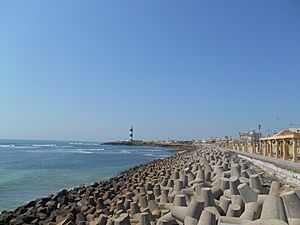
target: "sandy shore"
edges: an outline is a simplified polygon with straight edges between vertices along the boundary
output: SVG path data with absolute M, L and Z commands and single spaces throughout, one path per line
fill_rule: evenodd
M 234 153 L 215 149 L 211 146 L 192 147 L 181 147 L 181 150 L 188 150 L 165 159 L 155 160 L 146 164 L 140 165 L 123 172 L 118 176 L 89 185 L 82 185 L 71 190 L 64 190 L 44 198 L 40 198 L 9 212 L 3 211 L 0 215 L 0 224 L 9 224 L 13 225 L 26 224 L 76 224 L 85 225 L 140 224 L 144 225 L 163 224 L 225 224 L 285 224 L 300 225 L 300 188 L 289 184 L 282 180 L 265 172 L 251 162 L 239 157 Z

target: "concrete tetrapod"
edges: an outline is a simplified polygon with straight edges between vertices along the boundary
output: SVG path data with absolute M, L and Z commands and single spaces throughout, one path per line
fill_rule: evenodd
M 197 225 L 216 225 L 216 218 L 215 214 L 212 213 L 212 212 L 205 210 L 203 210 L 201 214 L 200 218 Z
M 197 225 L 198 221 L 198 220 L 192 217 L 188 216 L 187 215 L 184 219 L 184 220 L 183 224 L 186 225 Z
M 226 216 L 233 217 L 240 217 L 241 213 L 242 213 L 242 209 L 240 205 L 236 204 L 230 204 L 228 210 L 226 214 Z
M 279 193 L 281 185 L 279 181 L 272 181 L 269 193 L 269 195 L 279 195 Z
M 158 225 L 162 224 L 166 224 L 171 225 L 176 224 L 176 223 L 175 219 L 172 215 L 170 211 L 169 213 L 167 213 L 161 217 L 159 218 L 157 223 Z
M 258 174 L 255 174 L 250 176 L 250 187 L 254 190 L 258 192 L 260 194 L 268 194 L 268 190 L 264 187 L 263 187 L 260 179 Z
M 262 208 L 261 219 L 279 219 L 283 221 L 287 222 L 287 218 L 286 213 L 282 199 L 278 196 L 272 195 L 268 195 L 265 200 Z
M 214 200 L 211 188 L 207 188 L 205 187 L 201 189 L 201 195 L 200 195 L 201 197 L 204 201 L 204 207 L 212 206 L 216 205 L 214 204 Z
M 155 200 L 151 200 L 149 201 L 148 202 L 148 207 L 151 212 L 152 215 L 156 217 L 160 217 L 161 213 L 161 211 L 157 204 Z
M 244 210 L 245 204 L 241 196 L 242 195 L 231 195 L 231 203 L 233 204 L 237 204 L 241 206 L 242 210 Z
M 246 183 L 243 183 L 238 186 L 238 190 L 242 198 L 245 203 L 254 202 L 256 202 L 258 198 L 258 194 Z
M 197 220 L 198 220 L 204 208 L 204 201 L 200 200 L 202 199 L 197 199 L 195 196 L 191 201 L 189 205 L 187 207 L 177 206 L 173 206 L 171 209 L 171 215 L 176 219 L 174 220 L 179 221 L 182 223 L 184 222 L 184 218 L 187 216 L 189 216 Z
M 231 199 L 226 197 L 224 194 L 223 196 L 221 196 L 219 203 L 219 205 L 222 209 L 225 214 L 227 213 L 229 205 L 231 204 Z
M 221 216 L 218 221 L 218 225 L 237 225 L 241 224 L 241 221 L 243 221 L 239 218 L 235 217 Z M 248 220 L 247 222 L 249 222 Z
M 193 188 L 195 193 L 193 194 L 198 195 L 202 194 L 201 193 L 201 189 L 205 187 L 205 184 L 203 183 L 195 183 L 193 186 Z
M 106 225 L 107 224 L 107 220 L 108 220 L 107 216 L 103 214 L 101 214 L 99 218 L 98 218 L 89 224 L 92 225 Z
M 146 196 L 144 195 L 143 197 L 142 194 L 139 198 L 139 204 L 141 208 L 147 208 L 148 206 L 148 201 Z
M 288 191 L 290 192 L 283 193 L 281 196 L 283 200 L 286 213 L 288 219 L 288 223 L 292 225 L 299 225 L 300 223 L 300 201 L 299 197 L 295 191 Z
M 173 202 L 173 206 L 183 206 L 187 207 L 186 196 L 181 194 L 182 195 L 176 195 Z
M 230 194 L 233 195 L 239 195 L 238 187 L 240 184 L 239 178 L 235 176 L 231 176 L 233 177 L 230 177 L 229 181 L 230 189 Z
M 163 189 L 161 194 L 159 198 L 161 200 L 158 202 L 163 203 L 168 203 L 169 202 L 168 197 L 169 190 L 167 189 Z
M 199 170 L 198 170 L 195 181 L 204 181 L 205 179 L 205 171 L 201 169 Z
M 258 219 L 260 220 L 256 220 L 251 222 L 242 223 L 242 225 L 290 225 L 288 224 L 287 223 L 283 221 L 278 219 L 274 219 L 264 220 Z
M 114 225 L 115 221 L 115 218 L 114 217 L 110 217 L 110 219 L 109 217 L 106 225 Z
M 146 209 L 143 209 L 141 213 L 145 213 L 148 214 L 148 219 L 149 217 L 150 222 L 155 222 L 156 221 L 156 217 L 152 214 L 149 208 L 144 208 Z
M 261 211 L 261 207 L 259 203 L 255 202 L 245 203 L 245 209 L 241 216 L 239 217 L 242 219 L 248 220 L 252 221 L 257 219 L 260 218 Z
M 223 192 L 221 188 L 217 186 L 211 188 L 212 194 L 214 199 L 219 199 L 223 194 Z
M 230 183 L 228 178 L 222 178 L 221 177 L 220 188 L 224 193 L 225 190 L 230 188 Z
M 129 218 L 129 215 L 126 213 L 121 214 L 118 218 L 115 219 L 114 225 L 131 225 Z
M 139 218 L 139 225 L 151 225 L 148 213 L 140 213 Z
M 140 209 L 137 203 L 135 202 L 131 202 L 130 205 L 130 216 L 132 217 L 138 213 L 140 213 Z

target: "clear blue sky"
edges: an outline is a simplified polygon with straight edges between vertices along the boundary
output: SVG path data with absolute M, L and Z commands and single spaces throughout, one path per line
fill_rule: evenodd
M 290 123 L 300 124 L 300 4 L 299 0 L 289 1 L 261 1 L 257 0 L 239 1 L 160 0 L 142 1 L 125 0 L 105 1 L 52 0 L 12 1 L 0 1 L 0 138 L 62 139 L 69 140 L 107 140 L 128 138 L 129 127 L 133 123 L 137 139 L 162 139 L 166 138 L 185 139 L 199 138 L 208 136 L 237 135 L 240 130 L 256 129 L 260 122 L 263 129 L 279 127 L 288 127 Z

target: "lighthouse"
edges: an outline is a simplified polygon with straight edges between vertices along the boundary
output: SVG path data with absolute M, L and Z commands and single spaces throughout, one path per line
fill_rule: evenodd
M 130 141 L 133 141 L 133 126 L 131 124 L 130 132 L 129 133 Z

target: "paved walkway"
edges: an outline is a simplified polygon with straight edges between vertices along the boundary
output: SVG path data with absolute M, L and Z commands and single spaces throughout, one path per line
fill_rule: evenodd
M 270 157 L 257 154 L 247 153 L 248 152 L 234 151 L 230 149 L 224 148 L 223 149 L 225 150 L 237 153 L 238 154 L 243 155 L 247 157 L 259 160 L 270 163 L 280 168 L 292 171 L 298 173 L 300 173 L 300 162 L 293 162 L 290 160 L 277 159 L 274 157 Z

